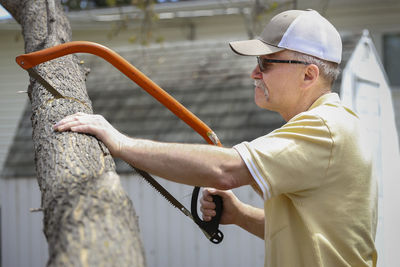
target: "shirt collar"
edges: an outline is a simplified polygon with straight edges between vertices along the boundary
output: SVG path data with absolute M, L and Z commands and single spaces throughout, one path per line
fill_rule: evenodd
M 337 93 L 328 93 L 321 96 L 312 104 L 308 110 L 311 110 L 317 107 L 328 103 L 333 104 L 340 104 L 340 99 Z

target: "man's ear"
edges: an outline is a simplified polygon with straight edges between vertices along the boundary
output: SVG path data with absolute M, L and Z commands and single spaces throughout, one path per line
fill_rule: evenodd
M 312 84 L 317 81 L 317 80 L 319 76 L 319 68 L 314 64 L 310 64 L 308 65 L 307 65 L 305 70 L 304 77 L 304 81 L 306 86 L 308 86 Z

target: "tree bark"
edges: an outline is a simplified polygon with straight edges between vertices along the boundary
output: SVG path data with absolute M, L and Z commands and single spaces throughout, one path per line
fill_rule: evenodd
M 115 172 L 115 164 L 107 148 L 94 137 L 70 132 L 57 133 L 51 128 L 55 123 L 67 115 L 79 112 L 92 113 L 91 103 L 86 92 L 85 79 L 88 72 L 84 67 L 79 65 L 77 57 L 70 55 L 38 65 L 35 69 L 65 96 L 65 99 L 54 99 L 35 79 L 30 79 L 28 93 L 32 106 L 32 113 L 33 138 L 37 178 L 42 195 L 42 206 L 44 213 L 44 232 L 48 242 L 49 252 L 48 266 L 145 266 L 144 250 L 140 238 L 137 218 L 132 203 L 121 186 L 119 177 Z M 7 9 L 21 26 L 25 44 L 25 52 L 28 53 L 72 40 L 70 25 L 58 0 L 0 0 L 1 4 Z

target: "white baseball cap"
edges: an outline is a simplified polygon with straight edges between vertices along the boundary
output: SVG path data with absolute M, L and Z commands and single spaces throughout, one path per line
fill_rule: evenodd
M 229 44 L 233 51 L 240 55 L 255 56 L 265 55 L 278 52 L 286 49 L 295 51 L 314 56 L 324 60 L 339 63 L 341 62 L 342 46 L 342 42 L 339 34 L 333 25 L 316 11 L 309 9 L 307 10 L 291 10 L 285 11 L 273 17 L 264 29 L 261 35 L 258 39 L 230 42 Z

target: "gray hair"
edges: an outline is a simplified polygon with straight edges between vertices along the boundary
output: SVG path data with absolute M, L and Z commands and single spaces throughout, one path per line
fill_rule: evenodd
M 319 68 L 320 74 L 331 86 L 338 77 L 340 73 L 340 68 L 338 63 L 328 61 L 320 59 L 316 57 L 298 52 L 294 51 L 290 51 L 293 55 L 296 60 L 304 61 L 315 65 Z

